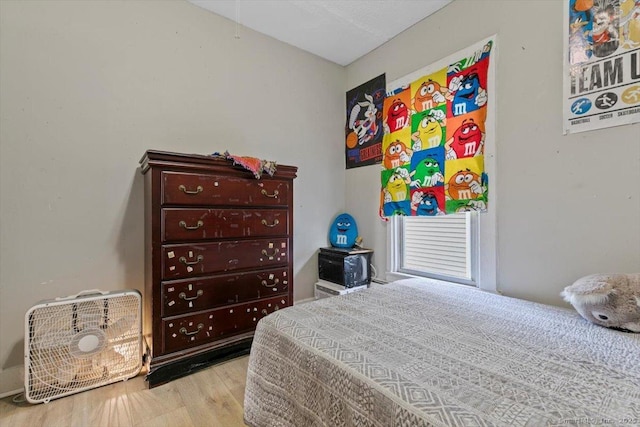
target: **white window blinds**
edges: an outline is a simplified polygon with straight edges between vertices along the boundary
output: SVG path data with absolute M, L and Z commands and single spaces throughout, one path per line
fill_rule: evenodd
M 401 218 L 400 231 L 401 235 L 399 241 L 400 245 L 399 270 L 411 274 L 428 275 L 457 278 L 467 281 L 473 281 L 472 254 L 472 238 L 471 234 L 472 218 L 472 212 L 451 215 L 406 217 Z

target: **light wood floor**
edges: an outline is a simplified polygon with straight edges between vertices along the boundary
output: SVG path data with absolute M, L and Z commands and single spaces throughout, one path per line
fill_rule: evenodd
M 148 390 L 143 376 L 54 400 L 47 404 L 32 405 L 27 403 L 13 403 L 11 396 L 0 400 L 0 427 L 76 427 L 86 427 L 103 426 L 107 427 L 134 426 L 186 427 L 191 426 L 223 427 L 244 426 L 243 417 L 243 407 L 248 355 L 213 366 L 191 375 Z

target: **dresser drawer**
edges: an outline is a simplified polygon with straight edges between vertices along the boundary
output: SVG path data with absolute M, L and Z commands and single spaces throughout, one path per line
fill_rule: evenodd
M 229 241 L 195 244 L 175 244 L 162 246 L 162 262 L 163 280 L 185 278 L 201 275 L 232 271 L 241 269 L 260 268 L 289 264 L 288 238 L 275 238 L 273 239 L 261 239 L 238 241 Z
M 273 236 L 286 236 L 288 231 L 288 211 L 283 209 L 198 209 L 164 208 L 162 212 L 163 224 L 163 242 L 208 239 Z
M 263 300 L 221 308 L 197 314 L 174 317 L 162 320 L 163 342 L 163 352 L 171 352 L 182 350 L 238 334 L 254 330 L 258 321 L 263 317 L 272 312 L 289 305 L 287 295 Z
M 287 293 L 289 286 L 288 267 L 235 274 L 229 274 L 205 278 L 181 280 L 162 283 L 162 316 L 166 317 L 214 308 L 224 305 L 230 305 Z
M 260 180 L 229 176 L 210 174 L 200 174 L 162 171 L 162 205 L 229 205 L 242 206 L 246 205 L 259 206 L 289 205 L 289 189 L 290 183 L 286 181 L 264 178 Z

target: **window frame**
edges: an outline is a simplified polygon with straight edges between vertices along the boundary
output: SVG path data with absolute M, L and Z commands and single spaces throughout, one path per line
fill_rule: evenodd
M 465 212 L 467 230 L 469 266 L 470 278 L 466 278 L 455 276 L 405 268 L 403 266 L 404 221 L 408 218 L 421 218 L 419 217 L 411 217 L 395 216 L 391 217 L 389 227 L 390 232 L 389 239 L 389 244 L 390 266 L 389 273 L 395 276 L 406 277 L 422 277 L 435 279 L 455 283 L 479 287 L 479 266 L 480 262 L 479 227 L 479 217 L 478 212 Z

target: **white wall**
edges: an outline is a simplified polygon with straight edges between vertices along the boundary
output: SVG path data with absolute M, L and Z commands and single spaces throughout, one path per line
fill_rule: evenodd
M 640 272 L 640 123 L 567 136 L 562 136 L 563 9 L 565 1 L 532 1 L 456 0 L 436 14 L 422 21 L 373 52 L 348 66 L 347 90 L 385 71 L 387 81 L 392 81 L 432 63 L 497 32 L 498 55 L 490 58 L 497 63 L 496 175 L 488 177 L 497 184 L 497 203 L 490 204 L 490 209 L 497 209 L 497 289 L 507 295 L 558 305 L 563 304 L 558 292 L 581 276 L 598 272 Z M 370 166 L 347 171 L 347 211 L 354 215 L 366 245 L 375 249 L 375 263 L 379 273 L 386 270 L 386 226 L 377 218 L 380 166 Z
M 206 154 L 218 151 L 264 158 L 300 167 L 294 185 L 294 240 L 295 300 L 311 298 L 317 274 L 317 248 L 327 244 L 327 232 L 331 219 L 344 208 L 344 172 L 343 133 L 346 69 L 263 35 L 241 28 L 235 40 L 236 24 L 186 2 L 172 1 L 54 1 L 4 1 L 0 2 L 0 302 L 0 370 L 22 364 L 24 312 L 37 301 L 95 288 L 110 290 L 143 287 L 143 182 L 137 164 L 146 149 Z M 12 382 L 0 377 L 0 394 Z

